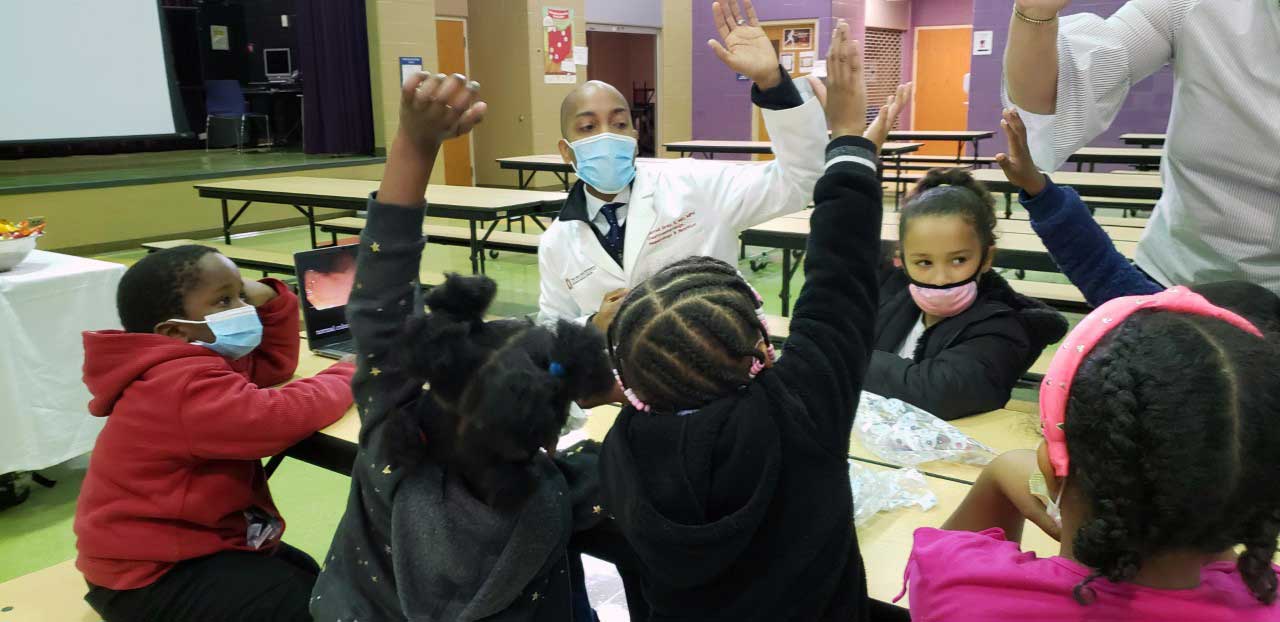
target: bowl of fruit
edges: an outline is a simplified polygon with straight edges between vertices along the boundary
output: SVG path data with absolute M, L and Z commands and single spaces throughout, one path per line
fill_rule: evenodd
M 0 272 L 8 271 L 19 265 L 36 246 L 36 239 L 42 234 L 45 225 L 42 219 L 35 219 L 25 220 L 15 223 L 0 218 Z

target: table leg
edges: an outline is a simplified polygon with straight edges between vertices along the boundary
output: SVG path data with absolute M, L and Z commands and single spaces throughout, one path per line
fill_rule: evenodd
M 1076 164 L 1076 172 L 1082 172 L 1084 163 L 1081 161 L 1077 161 Z
M 803 263 L 804 250 L 797 250 L 783 249 L 783 264 L 782 285 L 780 296 L 782 299 L 782 315 L 785 317 L 789 316 L 791 291 L 790 285 L 795 273 L 796 273 Z
M 975 168 L 979 166 L 980 148 L 980 139 L 973 139 L 974 155 L 973 160 Z
M 957 141 L 957 158 L 956 160 L 957 164 L 962 164 L 963 158 L 963 154 L 965 143 L 964 141 Z
M 496 229 L 500 221 L 498 220 L 493 220 L 488 227 L 483 237 L 479 241 L 478 249 L 480 257 L 480 273 L 484 274 L 486 270 L 486 254 L 484 250 L 484 245 L 488 240 Z M 510 216 L 505 219 L 510 223 Z
M 330 231 L 331 237 L 331 246 L 337 246 L 338 240 L 338 236 L 336 231 Z
M 231 228 L 252 203 L 252 201 L 246 201 L 233 216 L 228 219 L 226 217 L 226 207 L 224 199 L 223 203 L 224 225 L 224 240 L 229 246 L 231 243 Z
M 537 171 L 531 171 L 526 179 L 523 169 L 517 169 L 519 184 L 519 189 L 526 189 L 531 182 Z
M 270 457 L 266 465 L 264 466 L 265 476 L 269 479 L 280 465 L 285 457 L 285 454 L 281 453 Z
M 306 208 L 306 215 L 308 222 L 309 231 L 311 244 L 311 248 L 314 249 L 318 247 L 316 228 L 316 224 L 313 206 L 308 205 Z
M 568 192 L 570 190 L 569 175 L 568 173 L 560 173 L 556 172 L 558 173 L 554 173 L 560 180 L 562 184 L 564 192 Z
M 781 315 L 786 318 L 789 315 L 790 295 L 790 278 L 789 278 L 791 263 L 790 249 L 783 249 L 782 256 L 783 265 L 782 266 L 782 279 L 780 292 L 781 304 Z
M 227 245 L 231 245 L 231 224 L 229 215 L 227 199 L 221 199 L 221 208 L 223 228 L 224 237 L 224 241 Z
M 470 256 L 472 271 L 473 274 L 481 274 L 479 263 L 480 246 L 477 234 L 476 220 L 469 220 L 470 238 Z
M 1089 166 L 1089 172 L 1096 172 L 1096 162 L 1091 162 Z

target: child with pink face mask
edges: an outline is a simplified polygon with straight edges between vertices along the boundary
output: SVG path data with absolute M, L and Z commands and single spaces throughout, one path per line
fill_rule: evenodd
M 929 171 L 911 192 L 902 210 L 899 225 L 899 251 L 892 264 L 882 272 L 874 350 L 864 388 L 868 391 L 908 402 L 947 420 L 998 409 L 1005 405 L 1015 384 L 1048 345 L 1060 340 L 1068 329 L 1065 317 L 1037 300 L 1017 294 L 1001 276 L 991 271 L 996 249 L 994 198 L 969 172 L 961 169 Z

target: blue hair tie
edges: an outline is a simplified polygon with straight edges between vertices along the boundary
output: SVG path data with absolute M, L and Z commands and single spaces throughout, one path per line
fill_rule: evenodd
M 554 377 L 559 378 L 563 378 L 566 374 L 565 370 L 563 365 L 558 362 L 551 362 L 548 369 L 549 373 Z

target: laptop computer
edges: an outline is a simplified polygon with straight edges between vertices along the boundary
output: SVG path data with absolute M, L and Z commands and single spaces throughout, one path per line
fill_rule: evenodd
M 300 293 L 300 300 L 309 348 L 317 355 L 335 359 L 354 353 L 354 345 L 346 317 L 346 307 L 350 293 L 354 285 L 358 244 L 334 246 L 295 253 L 294 258 Z

